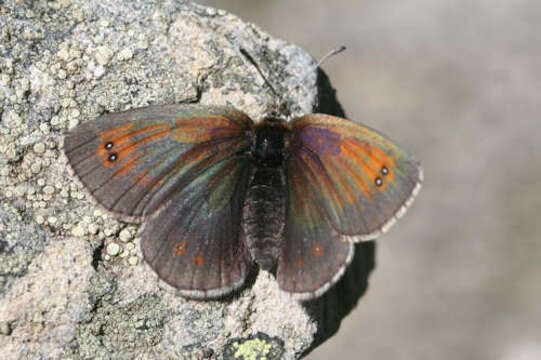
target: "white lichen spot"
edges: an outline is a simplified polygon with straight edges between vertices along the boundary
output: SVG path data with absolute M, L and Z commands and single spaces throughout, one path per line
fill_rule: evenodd
M 123 242 L 128 242 L 133 238 L 133 234 L 128 228 L 124 228 L 119 234 L 119 239 Z
M 96 60 L 100 65 L 104 66 L 108 64 L 114 54 L 112 50 L 105 46 L 101 46 L 97 48 L 95 53 L 94 56 Z
M 71 48 L 70 51 L 70 58 L 73 59 L 77 59 L 81 58 L 82 53 L 80 49 L 76 48 Z
M 44 153 L 46 149 L 44 144 L 40 142 L 39 143 L 35 143 L 33 147 L 33 151 L 39 154 L 43 154 Z
M 61 80 L 63 80 L 67 78 L 67 73 L 64 69 L 60 69 L 57 74 L 57 77 Z
M 56 56 L 60 59 L 64 61 L 68 61 L 70 57 L 68 48 L 67 47 L 63 47 L 57 52 Z
M 61 119 L 60 118 L 60 117 L 55 115 L 51 118 L 50 123 L 52 126 L 56 127 L 62 123 Z
M 19 158 L 19 154 L 16 148 L 16 147 L 15 143 L 11 143 L 6 146 L 6 149 L 4 153 L 6 157 L 9 161 L 17 161 Z
M 43 134 L 49 134 L 50 132 L 50 127 L 49 125 L 45 123 L 41 123 L 39 126 L 40 130 Z
M 37 174 L 38 173 L 41 171 L 41 164 L 38 162 L 34 162 L 36 163 L 31 164 L 30 169 L 32 172 L 33 173 Z
M 72 230 L 72 235 L 74 236 L 81 237 L 87 234 L 84 227 L 79 222 Z
M 52 225 L 56 224 L 58 220 L 58 218 L 54 216 L 50 216 L 48 219 L 48 223 Z
M 130 265 L 134 266 L 138 264 L 138 257 L 136 256 L 131 256 L 130 258 L 129 256 L 128 262 Z
M 19 82 L 19 87 L 20 91 L 21 91 L 25 92 L 30 90 L 30 80 L 27 78 L 21 78 Z
M 133 53 L 131 49 L 127 48 L 125 48 L 119 52 L 117 56 L 118 60 L 123 61 L 131 59 L 133 57 Z
M 26 193 L 27 189 L 26 188 L 26 184 L 18 184 L 14 189 L 14 193 L 16 197 L 23 197 Z
M 107 254 L 111 256 L 115 256 L 119 254 L 121 250 L 121 247 L 116 243 L 111 243 L 107 245 L 106 250 Z
M 70 130 L 76 127 L 79 123 L 79 119 L 75 118 L 70 118 L 68 124 L 68 129 L 70 129 Z
M 98 233 L 99 229 L 99 228 L 96 224 L 92 223 L 88 225 L 88 233 L 94 235 Z
M 140 37 L 138 43 L 137 41 L 137 46 L 138 48 L 143 50 L 147 49 L 149 45 L 148 41 L 144 35 L 143 35 L 141 36 Z
M 11 76 L 7 74 L 1 74 L 0 77 L 0 85 L 6 86 L 6 87 L 10 85 L 11 81 Z
M 40 224 L 40 225 L 44 223 L 45 222 L 45 218 L 41 215 L 37 215 L 35 218 L 36 223 Z
M 55 190 L 54 186 L 48 185 L 43 188 L 43 192 L 48 195 L 50 195 L 54 194 Z
M 83 10 L 79 8 L 73 12 L 73 15 L 78 22 L 82 22 L 84 19 L 84 14 Z
M 22 124 L 22 119 L 20 115 L 14 111 L 9 111 L 7 114 L 6 118 L 6 122 L 11 129 L 15 129 L 21 126 Z
M 34 186 L 30 185 L 29 185 L 27 189 L 27 194 L 30 195 L 34 195 L 36 192 L 36 190 Z

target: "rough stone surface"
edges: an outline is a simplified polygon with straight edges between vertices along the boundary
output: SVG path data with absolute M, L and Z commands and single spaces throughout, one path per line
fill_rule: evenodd
M 306 53 L 291 44 L 272 38 L 258 28 L 222 11 L 176 1 L 139 0 L 127 2 L 106 0 L 10 1 L 0 4 L 0 351 L 3 359 L 176 358 L 223 358 L 226 350 L 236 358 L 242 358 L 231 352 L 232 338 L 246 351 L 278 354 L 287 359 L 297 358 L 313 344 L 316 332 L 320 333 L 317 315 L 279 290 L 273 276 L 263 271 L 240 294 L 221 301 L 190 301 L 161 289 L 153 272 L 140 261 L 137 227 L 121 222 L 106 214 L 90 201 L 84 189 L 69 175 L 61 147 L 63 133 L 82 122 L 89 121 L 106 111 L 117 111 L 153 104 L 196 102 L 207 104 L 231 104 L 257 119 L 272 105 L 272 96 L 255 70 L 239 53 L 240 46 L 251 53 L 280 93 L 287 93 L 293 113 L 311 112 L 320 98 L 325 106 L 332 92 L 323 74 L 323 86 L 314 72 L 306 72 L 314 62 Z M 294 86 L 306 75 L 302 85 Z

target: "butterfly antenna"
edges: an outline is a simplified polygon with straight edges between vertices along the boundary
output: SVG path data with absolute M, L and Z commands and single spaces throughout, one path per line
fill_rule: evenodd
M 275 100 L 275 104 L 279 110 L 283 110 L 282 107 L 284 105 L 283 100 L 285 98 L 289 95 L 291 91 L 304 81 L 308 76 L 311 73 L 333 56 L 338 54 L 346 50 L 346 46 L 343 45 L 339 47 L 334 49 L 329 52 L 324 56 L 312 67 L 305 72 L 301 77 L 297 84 L 286 93 L 282 95 L 279 95 L 262 71 L 258 65 L 252 57 L 244 48 L 240 48 L 240 51 L 248 60 L 255 68 L 263 79 L 265 83 L 269 88 L 273 94 Z M 280 101 L 276 101 L 277 98 Z
M 265 83 L 270 89 L 276 99 L 280 98 L 280 97 L 277 92 L 272 85 L 268 80 L 258 65 L 252 57 L 245 49 L 241 48 L 240 47 L 240 51 L 248 60 L 255 68 L 263 79 Z
M 300 78 L 300 79 L 295 86 L 290 89 L 287 93 L 283 94 L 280 98 L 280 103 L 282 103 L 283 99 L 287 97 L 293 89 L 294 89 L 300 84 L 304 82 L 304 81 L 309 75 L 311 73 L 318 68 L 329 59 L 335 55 L 339 54 L 347 49 L 346 46 L 342 45 L 330 51 L 325 55 L 312 67 L 307 70 Z
M 318 61 L 314 67 L 314 68 L 318 68 L 330 58 L 333 56 L 338 54 L 346 50 L 347 49 L 346 46 L 343 45 L 339 47 L 334 49 L 329 52 Z

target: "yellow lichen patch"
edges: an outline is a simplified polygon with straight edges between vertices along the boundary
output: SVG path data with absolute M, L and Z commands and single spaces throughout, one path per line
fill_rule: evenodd
M 266 359 L 266 355 L 269 354 L 272 348 L 272 345 L 265 341 L 260 339 L 254 339 L 245 341 L 241 344 L 237 343 L 232 344 L 236 349 L 234 356 L 236 359 L 251 360 L 256 360 L 260 359 L 262 360 Z

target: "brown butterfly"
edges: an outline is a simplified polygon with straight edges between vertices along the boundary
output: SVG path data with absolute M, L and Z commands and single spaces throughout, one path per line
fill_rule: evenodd
M 256 123 L 245 114 L 231 107 L 192 105 L 153 106 L 104 115 L 80 125 L 66 135 L 64 146 L 71 168 L 96 201 L 112 213 L 127 221 L 146 223 L 141 230 L 141 246 L 144 259 L 162 280 L 179 290 L 182 295 L 194 298 L 215 298 L 228 294 L 241 287 L 254 263 L 264 270 L 275 271 L 280 288 L 302 299 L 318 296 L 338 280 L 353 256 L 353 242 L 376 238 L 404 214 L 421 187 L 422 169 L 413 158 L 384 136 L 366 126 L 337 117 L 321 114 L 309 114 L 290 120 L 278 115 L 271 115 Z

